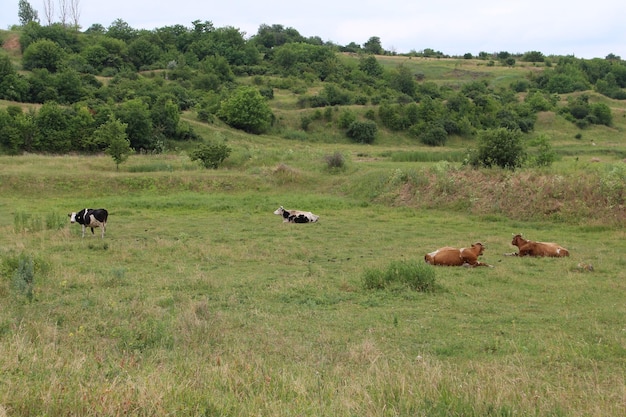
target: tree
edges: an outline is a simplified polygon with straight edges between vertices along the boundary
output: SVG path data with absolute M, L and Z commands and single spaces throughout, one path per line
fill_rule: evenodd
M 424 130 L 419 135 L 421 142 L 427 145 L 432 146 L 444 146 L 448 138 L 448 134 L 444 127 L 439 123 L 432 122 L 427 124 Z
M 110 37 L 121 40 L 127 43 L 134 39 L 137 35 L 137 31 L 131 27 L 128 23 L 123 20 L 118 18 L 108 27 L 107 31 L 107 35 Z
M 44 12 L 46 19 L 47 25 L 51 25 L 54 19 L 54 4 L 52 0 L 43 0 L 44 8 Z
M 202 145 L 198 148 L 190 153 L 190 157 L 192 161 L 199 160 L 206 169 L 217 169 L 230 154 L 232 149 L 224 143 L 209 143 Z
M 345 134 L 354 141 L 358 143 L 368 144 L 372 144 L 376 137 L 377 130 L 377 126 L 375 122 L 369 120 L 365 121 L 355 121 L 350 124 Z
M 29 2 L 25 0 L 20 0 L 18 4 L 18 15 L 21 25 L 24 26 L 30 22 L 38 22 L 39 20 L 37 11 L 33 9 Z
M 478 150 L 474 160 L 469 162 L 476 166 L 481 165 L 487 167 L 498 166 L 502 168 L 513 170 L 518 167 L 521 167 L 526 158 L 526 154 L 522 140 L 522 133 L 518 130 L 511 130 L 504 128 L 483 130 L 479 135 L 478 140 Z
M 522 61 L 529 62 L 544 62 L 545 58 L 545 57 L 542 52 L 536 51 L 531 51 L 524 53 L 524 54 L 521 59 Z
M 595 124 L 602 124 L 608 126 L 612 126 L 612 115 L 611 110 L 609 106 L 603 103 L 595 103 L 590 106 L 591 113 L 594 117 Z
M 383 66 L 378 62 L 375 56 L 371 55 L 367 55 L 367 56 L 359 60 L 359 69 L 368 75 L 372 77 L 379 77 L 383 74 L 384 70 Z
M 132 152 L 129 141 L 127 137 L 126 130 L 127 125 L 121 122 L 112 115 L 110 115 L 109 120 L 95 130 L 93 143 L 107 143 L 106 153 L 113 159 L 116 164 L 116 169 L 119 170 L 119 165 L 127 160 L 128 157 Z
M 80 15 L 80 0 L 70 0 L 69 8 L 70 16 L 71 14 L 72 25 L 76 30 L 80 27 L 79 23 Z
M 51 72 L 56 72 L 61 65 L 62 60 L 65 54 L 62 48 L 56 43 L 48 39 L 40 39 L 30 44 L 24 51 L 22 62 L 25 70 L 30 70 L 36 68 L 44 68 Z
M 245 86 L 240 87 L 221 103 L 217 116 L 232 127 L 243 130 L 249 133 L 258 134 L 264 133 L 269 129 L 273 116 L 272 112 L 265 99 L 256 88 Z
M 65 153 L 71 151 L 72 145 L 69 112 L 54 101 L 47 101 L 39 110 L 35 122 L 36 129 L 35 146 L 34 150 L 46 152 L 59 153 Z
M 128 51 L 131 61 L 137 70 L 143 70 L 148 68 L 158 60 L 160 56 L 160 49 L 145 37 L 136 39 L 129 44 Z
M 153 126 L 151 117 L 151 113 L 147 104 L 140 99 L 132 99 L 124 102 L 115 110 L 116 119 L 125 125 L 125 132 L 132 148 L 136 150 L 145 149 L 151 149 L 152 141 Z
M 399 64 L 396 70 L 392 72 L 390 80 L 390 84 L 392 88 L 405 94 L 413 98 L 415 95 L 417 87 L 414 77 L 410 69 L 402 64 Z
M 385 52 L 384 51 L 381 45 L 381 41 L 379 37 L 373 36 L 374 37 L 370 37 L 368 41 L 364 43 L 363 48 L 365 52 L 377 55 L 381 55 Z

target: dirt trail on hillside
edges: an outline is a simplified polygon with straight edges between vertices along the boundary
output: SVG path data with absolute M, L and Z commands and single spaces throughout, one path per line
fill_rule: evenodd
M 3 42 L 2 47 L 5 50 L 11 52 L 18 52 L 20 51 L 20 47 L 19 36 L 15 34 L 11 35 L 8 39 Z

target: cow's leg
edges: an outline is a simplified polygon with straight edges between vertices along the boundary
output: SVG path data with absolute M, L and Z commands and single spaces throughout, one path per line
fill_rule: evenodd
M 82 227 L 82 236 L 84 239 L 86 227 L 85 225 L 81 225 Z
M 479 261 L 476 259 L 467 258 L 465 259 L 464 260 L 465 264 L 469 264 L 472 267 L 482 266 L 489 267 L 493 267 L 493 266 Z
M 101 238 L 104 238 L 105 235 L 106 223 L 102 223 L 101 228 L 102 229 L 101 232 Z

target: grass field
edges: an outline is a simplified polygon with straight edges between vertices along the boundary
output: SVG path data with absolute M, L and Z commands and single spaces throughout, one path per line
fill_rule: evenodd
M 592 102 L 604 101 L 613 111 L 613 125 L 580 130 L 553 112 L 540 113 L 532 137 L 546 134 L 559 159 L 550 167 L 509 171 L 465 169 L 460 164 L 475 139 L 451 137 L 445 147 L 429 148 L 406 136 L 380 128 L 374 146 L 352 145 L 335 123 L 319 117 L 304 132 L 301 117 L 317 110 L 297 108 L 298 94 L 276 87 L 271 105 L 277 119 L 271 135 L 249 136 L 215 122 L 201 124 L 191 110 L 181 116 L 203 137 L 224 140 L 234 151 L 220 170 L 203 170 L 185 154 L 198 143 L 177 143 L 164 155 L 134 155 L 117 170 L 109 156 L 0 156 L 0 416 L 459 416 L 616 417 L 626 415 L 626 163 L 626 104 L 587 91 Z M 380 56 L 385 68 L 404 64 L 426 81 L 453 88 L 473 80 L 485 80 L 496 89 L 542 68 L 519 62 L 512 68 L 477 60 L 446 60 Z M 399 262 L 435 272 L 434 292 L 417 292 L 399 284 L 383 290 L 366 289 L 365 278 L 370 271 L 387 271 Z M 482 260 L 494 268 L 437 268 L 423 265 L 423 254 L 443 246 L 467 246 L 480 240 L 487 248 Z M 572 257 L 559 259 L 525 259 L 509 256 L 513 232 L 534 240 L 555 241 L 569 249 Z M 107 237 L 81 236 L 80 226 L 69 224 L 68 213 L 87 207 L 106 207 L 110 213 Z M 312 211 L 321 216 L 318 224 L 288 225 L 272 213 L 279 205 Z M 323 160 L 336 151 L 347 157 L 344 169 L 330 171 Z M 303 82 L 301 88 L 312 94 L 321 87 Z M 0 107 L 20 105 L 27 109 L 34 105 L 0 101 Z M 345 106 L 360 115 L 371 107 Z M 333 121 L 346 108 L 332 108 Z M 356 66 L 357 56 L 342 56 Z
M 438 170 L 436 162 L 394 162 L 387 157 L 392 147 L 353 151 L 347 171 L 329 174 L 319 161 L 336 146 L 312 148 L 304 143 L 284 141 L 278 147 L 245 146 L 233 136 L 234 157 L 241 165 L 215 171 L 201 170 L 182 154 L 132 157 L 117 173 L 110 157 L 42 156 L 1 157 L 0 179 L 0 415 L 15 416 L 160 416 L 169 415 L 224 416 L 621 416 L 626 414 L 626 232 L 622 223 L 597 218 L 586 221 L 515 220 L 501 214 L 474 214 L 466 209 L 430 208 L 385 203 L 384 190 L 372 199 L 367 184 L 373 178 L 394 176 L 397 170 Z M 467 246 L 477 240 L 488 246 L 482 260 L 495 268 L 435 268 L 436 290 L 425 293 L 398 287 L 382 290 L 366 290 L 362 280 L 367 271 L 387 268 L 394 261 L 422 263 L 424 254 L 444 245 Z M 519 232 L 534 240 L 553 240 L 568 248 L 573 256 L 561 259 L 527 259 L 512 257 L 511 234 Z M 110 212 L 108 235 L 80 237 L 80 226 L 70 225 L 66 214 L 86 207 L 106 207 Z M 272 213 L 279 205 L 312 211 L 321 216 L 319 224 L 287 225 Z M 567 160 L 553 169 L 569 180 L 578 176 Z

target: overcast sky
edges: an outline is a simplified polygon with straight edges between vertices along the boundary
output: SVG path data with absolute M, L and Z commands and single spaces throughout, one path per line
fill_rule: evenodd
M 626 0 L 597 0 L 593 1 L 571 0 L 440 0 L 436 1 L 404 0 L 315 0 L 306 2 L 294 0 L 225 0 L 217 1 L 195 0 L 65 0 L 68 4 L 73 1 L 79 1 L 80 21 L 83 31 L 96 22 L 106 27 L 119 18 L 135 29 L 152 29 L 179 24 L 190 28 L 192 20 L 211 21 L 215 27 L 232 26 L 245 33 L 246 38 L 256 34 L 261 24 L 277 24 L 296 29 L 303 37 L 318 36 L 323 40 L 345 45 L 353 42 L 362 45 L 373 36 L 379 37 L 384 49 L 402 53 L 430 48 L 448 55 L 462 55 L 468 52 L 476 55 L 480 52 L 501 52 L 520 53 L 537 50 L 546 55 L 573 55 L 580 58 L 605 58 L 610 52 L 626 60 Z M 0 0 L 0 28 L 7 29 L 14 24 L 19 24 L 18 11 L 18 0 Z M 38 11 L 40 21 L 45 24 L 43 0 L 28 0 L 32 7 Z M 62 0 L 51 0 L 57 9 Z

